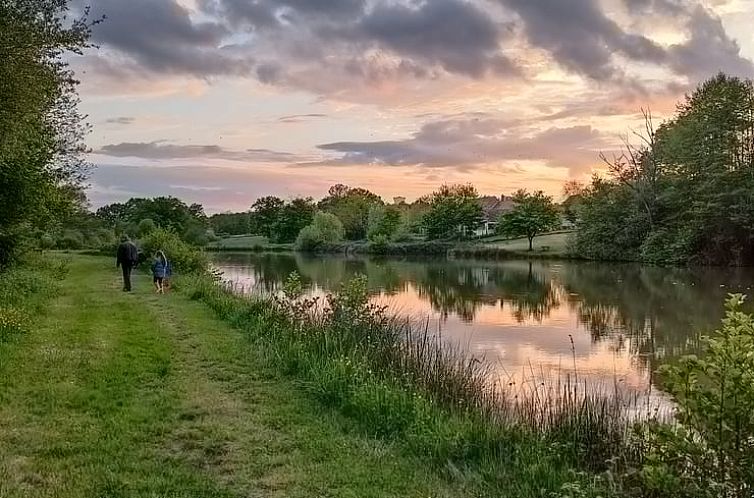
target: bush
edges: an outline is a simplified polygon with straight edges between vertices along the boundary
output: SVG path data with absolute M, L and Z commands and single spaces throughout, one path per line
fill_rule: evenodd
M 182 239 L 189 244 L 194 246 L 201 247 L 205 246 L 209 242 L 209 238 L 207 234 L 207 229 L 203 226 L 199 224 L 191 224 L 186 230 L 183 234 Z
M 379 235 L 373 235 L 370 239 L 369 246 L 369 252 L 375 254 L 387 254 L 389 250 L 389 246 L 390 242 L 388 236 L 381 234 Z
M 392 240 L 394 236 L 401 226 L 402 222 L 402 215 L 399 209 L 393 206 L 386 207 L 380 205 L 371 207 L 369 212 L 367 238 L 371 242 L 381 238 L 387 241 Z
M 145 218 L 140 221 L 137 226 L 138 237 L 144 237 L 148 235 L 155 230 L 157 226 L 153 220 L 149 218 Z
M 56 244 L 55 238 L 51 235 L 46 233 L 41 235 L 39 239 L 39 249 L 51 249 L 55 248 Z
M 321 212 L 317 212 L 315 215 L 311 225 L 305 227 L 300 231 L 296 241 L 296 249 L 303 251 L 313 251 L 318 249 L 327 244 L 331 244 L 339 242 L 343 240 L 345 233 L 343 225 L 339 219 L 333 214 Z
M 682 358 L 677 365 L 666 365 L 661 368 L 667 390 L 671 392 L 679 406 L 677 415 L 683 429 L 670 434 L 662 433 L 661 447 L 671 447 L 674 460 L 665 460 L 676 462 L 675 473 L 701 489 L 711 490 L 709 496 L 750 497 L 754 483 L 754 316 L 741 312 L 744 296 L 731 294 L 726 304 L 726 315 L 722 321 L 722 327 L 710 337 L 705 337 L 706 350 L 703 359 L 693 355 Z
M 202 251 L 190 246 L 186 243 L 175 233 L 169 230 L 161 228 L 157 228 L 147 236 L 141 240 L 142 249 L 146 254 L 149 261 L 156 251 L 162 250 L 171 263 L 174 272 L 187 273 L 202 273 L 207 271 L 209 264 L 207 257 Z
M 84 248 L 84 238 L 82 233 L 74 230 L 66 230 L 61 237 L 57 242 L 57 247 L 61 249 L 76 250 Z

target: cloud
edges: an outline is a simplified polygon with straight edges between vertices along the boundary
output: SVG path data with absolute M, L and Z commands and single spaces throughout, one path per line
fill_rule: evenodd
M 525 35 L 530 44 L 549 51 L 557 62 L 567 69 L 595 80 L 608 80 L 620 75 L 620 69 L 614 64 L 613 54 L 618 53 L 630 59 L 643 62 L 664 63 L 666 56 L 664 50 L 656 43 L 645 36 L 625 32 L 612 20 L 605 15 L 596 0 L 572 0 L 565 2 L 561 0 L 501 0 L 501 3 L 516 13 L 523 23 Z
M 229 208 L 242 209 L 249 206 L 255 197 L 273 191 L 280 192 L 282 180 L 266 173 L 205 166 L 125 166 L 106 164 L 98 164 L 91 179 L 92 185 L 87 194 L 95 207 L 114 202 L 123 202 L 132 197 L 147 197 L 171 195 L 176 196 L 188 202 L 198 202 L 216 210 Z
M 418 165 L 428 167 L 450 167 L 466 169 L 477 165 L 522 160 L 542 161 L 553 167 L 564 167 L 578 173 L 597 163 L 599 150 L 610 148 L 609 141 L 589 125 L 563 128 L 553 127 L 543 131 L 532 132 L 508 127 L 510 122 L 493 119 L 475 119 L 471 120 L 447 120 L 427 123 L 409 139 L 393 141 L 361 142 L 338 142 L 319 145 L 321 150 L 339 153 L 337 157 L 319 164 L 363 165 L 378 164 L 392 166 Z
M 105 122 L 109 124 L 113 124 L 126 125 L 132 124 L 135 120 L 135 119 L 136 118 L 123 116 L 124 117 L 116 117 L 107 119 Z
M 686 10 L 687 1 L 682 0 L 623 0 L 623 3 L 631 15 L 674 15 L 683 14 Z
M 471 3 L 458 0 L 432 0 L 416 6 L 407 6 L 399 4 L 379 4 L 350 30 L 347 36 L 357 41 L 376 44 L 394 51 L 397 55 L 430 65 L 438 65 L 449 72 L 478 78 L 489 72 L 501 74 L 516 74 L 517 70 L 513 62 L 501 53 L 500 44 L 503 34 L 507 33 L 507 26 L 494 21 L 485 11 Z
M 274 151 L 266 149 L 248 149 L 244 151 L 236 151 L 223 148 L 217 145 L 178 145 L 167 143 L 163 141 L 145 142 L 127 142 L 106 145 L 95 151 L 94 154 L 115 157 L 130 157 L 155 160 L 168 159 L 211 158 L 237 161 L 260 162 L 293 162 L 301 160 L 301 156 L 291 153 Z
M 329 116 L 327 114 L 319 113 L 309 113 L 305 114 L 298 114 L 282 116 L 277 119 L 278 122 L 287 124 L 305 122 L 314 119 L 326 118 Z
M 675 71 L 689 76 L 694 84 L 720 71 L 733 75 L 747 77 L 754 77 L 754 63 L 741 55 L 740 45 L 728 36 L 720 18 L 716 16 L 707 9 L 699 5 L 691 10 L 687 24 L 689 39 L 684 43 L 671 46 L 669 50 L 671 56 L 671 65 Z
M 534 50 L 546 52 L 561 67 L 590 81 L 618 83 L 633 91 L 644 84 L 644 74 L 630 75 L 632 67 L 625 61 L 656 65 L 695 82 L 721 69 L 746 77 L 752 73 L 752 63 L 741 55 L 738 45 L 726 32 L 718 17 L 695 0 L 619 0 L 625 9 L 608 14 L 600 0 L 195 0 L 193 11 L 174 0 L 98 0 L 92 15 L 108 14 L 108 19 L 94 29 L 94 41 L 103 46 L 100 56 L 109 64 L 91 62 L 92 71 L 106 72 L 112 80 L 121 81 L 131 76 L 146 81 L 149 74 L 186 75 L 205 80 L 226 76 L 252 78 L 264 84 L 299 89 L 328 97 L 358 99 L 374 88 L 411 85 L 413 81 L 432 86 L 441 79 L 450 85 L 463 79 L 491 79 L 507 81 L 550 69 L 530 62 Z M 650 17 L 676 25 L 686 25 L 688 40 L 669 47 L 640 31 L 638 20 Z M 617 22 L 626 16 L 635 33 Z
M 159 73 L 181 73 L 204 77 L 221 74 L 241 75 L 248 74 L 253 64 L 253 58 L 239 51 L 224 41 L 231 33 L 226 26 L 218 22 L 197 22 L 192 19 L 189 10 L 173 0 L 161 0 L 156 2 L 151 0 L 99 0 L 93 4 L 91 14 L 93 18 L 106 17 L 105 21 L 93 28 L 93 41 L 129 57 L 145 69 Z
M 629 14 L 635 18 L 651 15 L 656 19 L 666 19 L 670 22 L 686 19 L 688 40 L 666 48 L 643 34 L 627 32 L 605 14 L 597 0 L 499 0 L 502 4 L 516 12 L 522 21 L 527 39 L 532 45 L 547 50 L 562 67 L 596 81 L 621 80 L 630 86 L 637 86 L 638 80 L 627 78 L 622 67 L 616 61 L 615 54 L 630 60 L 668 68 L 679 75 L 688 77 L 693 84 L 722 70 L 734 75 L 751 76 L 754 72 L 752 61 L 741 56 L 738 44 L 728 36 L 719 17 L 697 2 L 674 0 L 622 0 Z

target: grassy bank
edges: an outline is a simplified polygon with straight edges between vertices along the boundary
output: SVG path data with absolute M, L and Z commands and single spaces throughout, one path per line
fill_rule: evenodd
M 542 235 L 534 239 L 533 251 L 528 251 L 528 239 L 507 239 L 499 236 L 480 239 L 468 242 L 428 241 L 419 241 L 380 243 L 371 243 L 367 241 L 346 241 L 323 245 L 317 248 L 317 253 L 332 254 L 351 254 L 399 256 L 446 255 L 464 258 L 495 259 L 571 259 L 567 246 L 569 233 L 562 232 Z M 206 250 L 214 252 L 245 252 L 283 252 L 296 250 L 294 244 L 270 244 L 265 237 L 255 236 L 236 236 L 222 239 L 206 246 Z
M 12 293 L 16 309 L 30 309 L 28 327 L 0 343 L 0 496 L 73 498 L 104 497 L 222 497 L 259 496 L 300 497 L 467 496 L 460 483 L 443 480 L 427 466 L 388 441 L 375 439 L 354 427 L 354 421 L 332 410 L 324 410 L 293 380 L 268 367 L 256 345 L 249 343 L 247 336 L 216 317 L 206 306 L 178 294 L 152 295 L 148 277 L 137 275 L 134 294 L 123 294 L 112 260 L 71 254 L 68 267 L 60 266 L 56 255 L 52 265 L 13 270 L 13 287 L 7 292 L 10 273 L 0 277 L 4 307 Z M 37 279 L 20 294 L 20 281 Z
M 569 240 L 573 232 L 557 232 L 534 237 L 532 250 L 529 252 L 529 243 L 527 238 L 507 239 L 500 237 L 493 237 L 481 239 L 472 243 L 458 245 L 449 252 L 455 257 L 461 257 L 485 259 L 506 259 L 519 258 L 542 259 L 572 259 L 573 257 L 568 248 Z
M 207 244 L 205 248 L 207 251 L 218 252 L 229 251 L 227 252 L 240 251 L 268 251 L 272 252 L 279 251 L 290 251 L 294 248 L 293 244 L 281 244 L 271 243 L 266 236 L 252 235 L 242 235 L 236 236 L 225 237 L 213 242 Z

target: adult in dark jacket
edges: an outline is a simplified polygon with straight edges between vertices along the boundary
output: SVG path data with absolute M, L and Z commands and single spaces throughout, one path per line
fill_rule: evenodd
M 118 246 L 116 260 L 116 268 L 121 267 L 123 275 L 123 290 L 127 292 L 131 292 L 131 272 L 138 262 L 138 250 L 135 244 L 131 242 L 127 235 L 122 236 L 120 245 Z

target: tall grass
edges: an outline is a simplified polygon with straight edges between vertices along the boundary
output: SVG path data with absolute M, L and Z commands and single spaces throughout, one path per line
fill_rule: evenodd
M 14 340 L 29 330 L 34 316 L 40 312 L 43 306 L 55 293 L 57 289 L 57 281 L 63 278 L 68 270 L 67 261 L 61 260 L 52 261 L 45 259 L 43 255 L 36 253 L 26 253 L 12 266 L 0 271 L 0 343 Z

